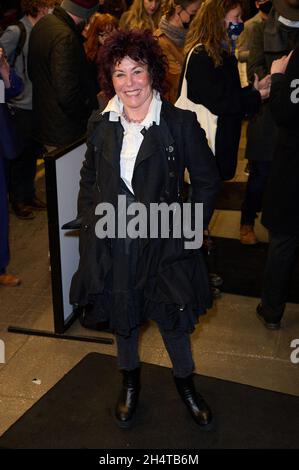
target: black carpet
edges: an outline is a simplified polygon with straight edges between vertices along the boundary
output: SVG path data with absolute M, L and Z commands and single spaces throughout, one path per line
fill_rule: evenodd
M 241 210 L 241 206 L 245 196 L 246 184 L 248 183 L 242 182 L 223 182 L 216 202 L 215 208 L 219 210 L 234 210 L 239 211 Z
M 209 265 L 211 271 L 216 272 L 223 278 L 224 283 L 221 289 L 224 292 L 247 296 L 260 297 L 261 293 L 262 279 L 267 256 L 268 243 L 261 243 L 251 246 L 242 245 L 239 240 L 219 237 L 213 237 L 215 244 L 215 249 L 210 255 Z M 299 262 L 295 267 L 290 286 L 288 298 L 289 302 L 299 303 Z
M 117 370 L 115 358 L 91 352 L 67 374 L 8 430 L 0 439 L 0 448 L 72 448 L 124 449 L 191 449 L 242 448 L 298 448 L 299 436 L 298 418 L 299 414 L 299 398 L 235 383 L 203 376 L 196 376 L 196 384 L 211 406 L 216 417 L 215 429 L 209 432 L 200 430 L 189 416 L 175 389 L 169 369 L 144 363 L 142 369 L 142 388 L 140 404 L 134 428 L 127 430 L 119 429 L 111 415 L 119 389 L 120 375 Z

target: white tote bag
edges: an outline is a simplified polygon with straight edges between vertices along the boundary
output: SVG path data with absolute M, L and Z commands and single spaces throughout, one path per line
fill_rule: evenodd
M 213 114 L 203 105 L 192 102 L 187 96 L 187 86 L 186 73 L 188 65 L 189 59 L 193 51 L 199 44 L 198 44 L 192 48 L 189 53 L 186 62 L 185 71 L 184 75 L 181 89 L 181 93 L 178 99 L 175 104 L 176 107 L 186 110 L 189 110 L 195 112 L 197 116 L 197 119 L 201 126 L 205 131 L 207 140 L 210 147 L 215 156 L 215 139 L 216 135 L 217 125 L 218 116 Z

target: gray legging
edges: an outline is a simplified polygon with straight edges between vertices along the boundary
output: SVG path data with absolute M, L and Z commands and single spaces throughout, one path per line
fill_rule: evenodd
M 182 378 L 186 377 L 194 371 L 194 363 L 193 361 L 189 334 L 180 330 L 165 331 L 159 324 L 159 329 L 173 366 L 173 372 L 174 376 Z M 127 337 L 116 335 L 118 354 L 118 365 L 120 369 L 132 370 L 139 367 L 140 361 L 138 351 L 139 328 L 136 328 L 131 331 L 131 335 Z

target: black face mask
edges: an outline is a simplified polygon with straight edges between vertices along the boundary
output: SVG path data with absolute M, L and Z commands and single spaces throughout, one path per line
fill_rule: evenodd
M 181 19 L 182 23 L 183 28 L 187 30 L 189 27 L 192 21 L 195 16 L 196 15 L 191 15 L 188 13 L 189 14 L 189 18 L 190 18 L 188 22 L 183 22 Z
M 185 30 L 187 30 L 189 27 L 190 23 L 188 22 L 182 22 L 182 25 Z
M 268 0 L 260 4 L 259 5 L 259 10 L 262 12 L 266 14 L 269 14 L 271 10 L 272 6 L 272 1 Z

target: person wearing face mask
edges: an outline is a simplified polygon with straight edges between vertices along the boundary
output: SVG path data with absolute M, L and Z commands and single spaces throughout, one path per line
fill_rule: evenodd
M 160 4 L 161 4 L 160 0 L 135 0 L 129 9 L 121 17 L 119 25 L 119 28 L 124 30 L 139 29 L 148 29 L 153 31 L 157 28 L 161 14 Z
M 250 171 L 241 212 L 240 229 L 240 242 L 245 245 L 253 245 L 259 242 L 254 230 L 255 220 L 262 207 L 263 198 L 271 170 L 278 130 L 270 110 L 269 102 L 265 101 L 256 117 L 249 122 L 247 133 L 247 142 L 245 156 L 249 161 Z M 273 7 L 270 12 L 267 21 L 255 24 L 252 33 L 252 41 L 250 53 L 248 60 L 248 78 L 252 80 L 255 73 L 261 79 L 269 74 L 272 62 L 289 53 L 293 49 L 299 45 L 299 0 L 273 0 Z
M 165 96 L 172 103 L 176 102 L 180 76 L 184 61 L 184 46 L 187 30 L 201 3 L 201 0 L 171 0 L 164 3 L 163 15 L 159 23 L 159 27 L 154 34 L 158 39 L 160 45 L 168 61 L 168 72 L 166 78 L 169 84 L 169 90 Z
M 273 164 L 263 203 L 262 222 L 269 230 L 270 236 L 270 241 L 268 253 L 263 279 L 263 284 L 260 303 L 257 308 L 257 316 L 268 330 L 276 330 L 280 328 L 286 304 L 290 282 L 299 253 L 299 214 L 298 210 L 299 190 L 299 135 L 298 131 L 299 117 L 298 85 L 294 89 L 294 82 L 298 84 L 299 57 L 299 46 L 288 54 L 272 62 L 271 70 L 272 84 L 269 104 L 272 116 L 278 126 L 278 134 L 273 159 Z M 291 20 L 299 23 L 299 7 Z
M 213 114 L 217 116 L 215 143 L 215 157 L 222 180 L 228 180 L 234 177 L 236 167 L 242 119 L 246 115 L 256 113 L 260 106 L 261 100 L 269 95 L 269 77 L 261 82 L 256 78 L 253 86 L 241 88 L 236 58 L 234 54 L 237 39 L 243 28 L 241 4 L 235 0 L 207 0 L 201 6 L 190 27 L 186 40 L 185 51 L 188 56 L 187 70 L 183 72 L 187 82 L 188 98 L 195 103 L 203 105 Z
M 113 16 L 119 20 L 122 15 L 127 9 L 128 8 L 126 0 L 100 0 L 99 5 L 99 13 L 105 14 L 109 14 Z
M 55 8 L 52 14 L 43 18 L 41 23 L 36 25 L 31 34 L 29 47 L 28 72 L 33 84 L 33 97 L 34 127 L 36 138 L 48 151 L 70 144 L 85 134 L 88 119 L 93 109 L 97 108 L 96 90 L 87 61 L 83 45 L 83 39 L 81 32 L 87 20 L 98 8 L 98 0 L 63 0 L 60 6 Z
M 237 41 L 237 48 L 238 54 L 237 54 L 239 62 L 247 62 L 249 56 L 252 39 L 252 31 L 254 24 L 267 20 L 269 14 L 272 7 L 272 0 L 255 0 L 255 5 L 258 11 L 255 15 L 244 23 L 244 31 L 240 35 Z

